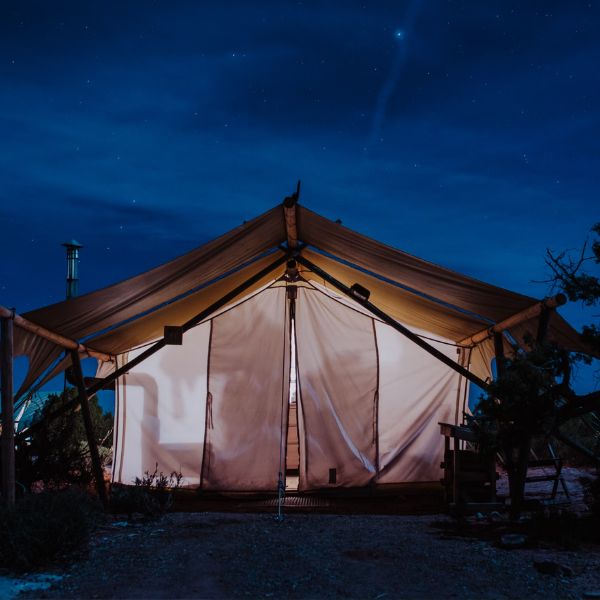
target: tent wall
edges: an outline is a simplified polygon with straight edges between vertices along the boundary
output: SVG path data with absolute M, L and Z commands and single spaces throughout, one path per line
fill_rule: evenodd
M 131 485 L 136 477 L 141 477 L 145 471 L 153 472 L 158 462 L 158 469 L 166 474 L 176 471 L 184 475 L 183 485 L 198 486 L 200 478 L 206 409 L 208 353 L 211 325 L 209 321 L 185 333 L 183 346 L 167 346 L 137 366 L 118 380 L 114 436 L 113 481 Z M 120 365 L 142 352 L 141 348 L 119 358 Z
M 209 382 L 206 440 L 202 473 L 202 489 L 244 491 L 277 490 L 278 476 L 285 454 L 285 442 L 289 389 L 289 325 L 285 287 L 267 289 L 214 319 L 210 345 Z
M 114 482 L 129 483 L 156 466 L 165 473 L 182 470 L 185 485 L 218 491 L 276 491 L 279 473 L 284 471 L 289 394 L 290 322 L 286 288 L 277 283 L 247 296 L 185 334 L 183 346 L 167 346 L 119 379 L 113 474 Z M 359 487 L 374 483 L 389 483 L 438 480 L 442 448 L 437 421 L 453 421 L 460 398 L 460 376 L 390 327 L 368 315 L 364 308 L 323 286 L 298 285 L 295 316 L 298 392 L 298 423 L 300 459 L 300 490 L 328 487 Z M 457 347 L 442 341 L 433 343 L 450 357 L 457 359 Z M 119 358 L 121 363 L 142 351 L 137 350 Z
M 299 408 L 303 437 L 300 448 L 300 489 L 312 489 L 333 485 L 349 487 L 366 485 L 376 475 L 377 441 L 376 418 L 377 408 L 378 358 L 372 319 L 333 300 L 317 290 L 299 288 L 296 306 L 296 335 L 299 390 Z M 335 476 L 330 470 L 335 468 Z
M 379 462 L 380 470 L 377 482 L 384 483 L 419 481 L 432 481 L 440 479 L 443 450 L 438 422 L 454 422 L 457 402 L 462 402 L 458 387 L 461 381 L 461 376 L 385 324 L 376 321 L 375 327 L 379 352 L 379 409 L 378 413 L 379 449 Z M 457 360 L 457 349 L 453 346 L 436 342 L 429 342 L 452 359 Z
M 337 299 L 335 293 L 318 286 L 316 290 L 300 289 L 296 312 L 296 331 L 298 352 L 299 406 L 301 417 L 301 489 L 312 489 L 331 486 L 362 486 L 370 482 L 389 483 L 439 480 L 442 448 L 438 422 L 454 422 L 458 404 L 462 408 L 465 381 L 455 372 L 387 325 L 369 317 L 360 306 L 347 299 Z M 457 349 L 451 341 L 441 339 L 430 343 L 454 360 L 458 359 Z M 335 483 L 329 479 L 329 469 L 336 469 Z M 417 334 L 432 335 L 428 332 L 413 329 Z

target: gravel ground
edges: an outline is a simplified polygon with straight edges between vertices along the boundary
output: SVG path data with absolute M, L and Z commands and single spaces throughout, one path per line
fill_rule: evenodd
M 446 537 L 434 524 L 447 518 L 438 516 L 345 516 L 310 514 L 287 515 L 281 524 L 271 514 L 173 513 L 151 523 L 106 526 L 94 535 L 87 556 L 67 569 L 64 579 L 42 594 L 23 593 L 20 598 L 44 597 L 49 598 L 381 598 L 583 598 L 585 593 L 600 592 L 600 548 L 582 548 L 575 552 L 540 549 L 502 550 L 485 541 Z M 553 561 L 572 570 L 570 575 L 543 575 L 534 566 L 534 561 Z

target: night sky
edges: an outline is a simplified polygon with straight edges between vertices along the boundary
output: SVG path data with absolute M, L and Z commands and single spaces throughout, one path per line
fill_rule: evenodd
M 535 1 L 283 2 L 0 2 L 0 223 L 0 303 L 24 312 L 64 297 L 64 250 L 59 243 L 74 237 L 83 244 L 80 291 L 89 291 L 144 270 L 201 244 L 277 204 L 302 180 L 301 204 L 396 247 L 473 276 L 540 298 L 548 293 L 547 285 L 533 282 L 545 278 L 544 253 L 548 246 L 556 250 L 580 247 L 592 224 L 600 219 L 597 196 L 600 173 L 600 26 L 600 3 Z M 578 307 L 561 311 L 577 326 L 585 321 Z

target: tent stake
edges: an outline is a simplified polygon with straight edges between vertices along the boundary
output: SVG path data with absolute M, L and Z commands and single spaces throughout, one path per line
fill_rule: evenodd
M 300 254 L 296 258 L 296 260 L 324 279 L 353 300 L 367 309 L 373 314 L 412 341 L 427 352 L 470 381 L 486 391 L 489 391 L 489 385 L 481 379 L 453 360 L 402 325 L 366 299 L 360 298 L 351 293 L 351 289 Z
M 108 499 L 104 477 L 103 469 L 101 463 L 89 405 L 89 397 L 86 390 L 79 354 L 77 350 L 72 350 L 71 354 L 73 370 L 77 385 L 78 393 L 78 399 L 80 403 L 84 426 L 88 443 L 92 465 L 92 469 L 96 484 L 98 495 L 105 509 L 108 508 Z
M 6 505 L 12 508 L 15 504 L 15 441 L 14 418 L 13 379 L 14 352 L 13 347 L 13 318 L 1 317 L 1 374 L 2 418 L 1 453 L 2 459 L 2 497 Z

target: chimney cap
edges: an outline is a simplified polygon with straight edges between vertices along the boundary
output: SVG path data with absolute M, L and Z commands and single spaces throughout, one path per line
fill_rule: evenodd
M 83 248 L 84 246 L 74 239 L 70 240 L 72 241 L 65 242 L 61 244 L 63 246 L 69 248 Z

